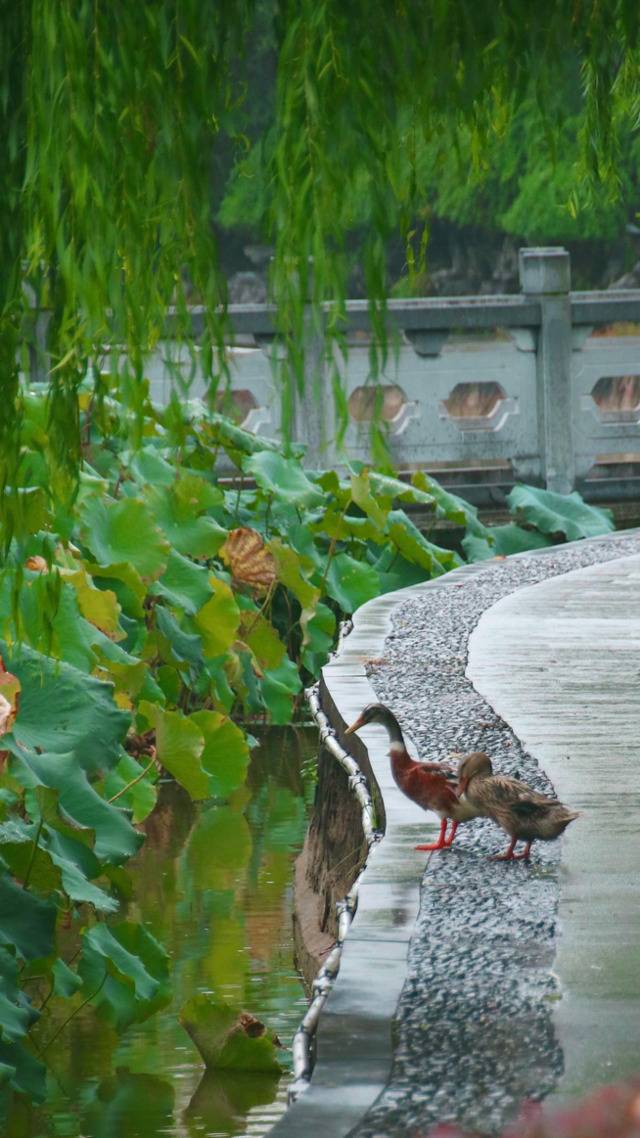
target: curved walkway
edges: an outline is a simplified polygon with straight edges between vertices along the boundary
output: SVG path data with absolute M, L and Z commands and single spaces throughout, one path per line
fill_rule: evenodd
M 537 847 L 532 865 L 488 863 L 486 855 L 501 848 L 502 836 L 488 820 L 463 826 L 451 852 L 429 857 L 416 920 L 425 856 L 412 848 L 437 827 L 398 792 L 389 775 L 385 732 L 372 725 L 361 734 L 385 799 L 387 830 L 383 842 L 374 847 L 360 889 L 359 908 L 345 946 L 339 977 L 320 1021 L 317 1067 L 310 1088 L 275 1127 L 274 1136 L 299 1135 L 422 1136 L 435 1121 L 457 1121 L 470 1128 L 497 1131 L 525 1098 L 544 1097 L 559 1084 L 564 1066 L 560 1021 L 551 1014 L 560 994 L 554 974 L 556 908 L 563 878 L 560 843 Z M 516 773 L 548 791 L 552 788 L 533 757 L 465 676 L 468 639 L 485 611 L 518 588 L 585 566 L 640 552 L 640 536 L 623 534 L 465 568 L 432 582 L 374 600 L 360 610 L 337 659 L 324 670 L 324 704 L 338 735 L 368 701 L 378 697 L 392 706 L 414 739 L 414 754 L 437 759 L 454 750 L 488 749 L 501 770 Z
M 569 573 L 507 597 L 484 614 L 470 642 L 468 675 L 476 687 L 540 762 L 561 798 L 584 812 L 578 824 L 570 826 L 563 843 L 558 920 L 558 946 L 553 968 L 559 982 L 562 999 L 556 1006 L 555 1027 L 564 1055 L 565 1070 L 553 1098 L 564 1099 L 617 1079 L 639 1074 L 640 1055 L 640 556 Z

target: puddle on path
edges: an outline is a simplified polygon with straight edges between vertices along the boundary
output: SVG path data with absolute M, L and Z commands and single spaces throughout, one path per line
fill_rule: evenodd
M 76 1017 L 55 1043 L 47 1103 L 37 1109 L 15 1111 L 5 1138 L 210 1138 L 264 1134 L 284 1109 L 288 1073 L 283 1078 L 215 1072 L 206 1075 L 198 1054 L 178 1022 L 177 1011 L 186 1000 L 200 991 L 214 993 L 216 998 L 242 1007 L 263 1019 L 287 1047 L 307 1005 L 301 984 L 293 965 L 291 868 L 303 841 L 315 783 L 316 730 L 311 727 L 269 728 L 253 755 L 246 783 L 227 805 L 193 805 L 176 784 L 164 785 L 159 805 L 147 824 L 147 843 L 129 868 L 135 879 L 134 901 L 122 906 L 122 916 L 143 921 L 164 944 L 172 959 L 174 994 L 171 1006 L 119 1038 L 89 1011 Z M 283 1064 L 290 1066 L 289 1050 L 282 1052 Z

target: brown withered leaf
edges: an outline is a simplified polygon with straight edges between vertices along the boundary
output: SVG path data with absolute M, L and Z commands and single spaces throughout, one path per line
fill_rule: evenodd
M 0 656 L 0 737 L 11 730 L 19 710 L 19 700 L 21 687 L 19 679 L 7 670 Z
M 263 539 L 259 533 L 251 528 L 240 527 L 231 531 L 220 551 L 221 557 L 229 567 L 235 581 L 247 584 L 257 593 L 265 593 L 276 581 L 276 566 L 273 556 L 266 547 Z
M 239 1017 L 239 1022 L 246 1035 L 253 1038 L 262 1036 L 266 1033 L 266 1028 L 264 1024 L 249 1012 L 242 1011 Z

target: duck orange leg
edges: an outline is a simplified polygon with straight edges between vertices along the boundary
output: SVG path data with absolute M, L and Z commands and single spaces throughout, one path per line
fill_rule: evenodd
M 458 827 L 459 823 L 453 819 L 452 823 L 448 838 L 447 837 L 445 843 L 447 847 L 451 846 L 454 840 Z
M 441 821 L 440 831 L 436 843 L 422 844 L 418 845 L 414 848 L 419 851 L 429 852 L 449 848 L 450 842 L 445 838 L 448 819 L 444 818 Z
M 503 854 L 494 856 L 491 860 L 528 860 L 532 843 L 531 841 L 527 842 L 524 851 L 518 855 L 514 851 L 518 839 L 513 837 L 508 848 Z

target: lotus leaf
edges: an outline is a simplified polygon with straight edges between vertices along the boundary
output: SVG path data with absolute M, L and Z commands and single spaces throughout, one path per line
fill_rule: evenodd
M 279 1072 L 281 1069 L 273 1036 L 253 1017 L 237 1008 L 217 1002 L 210 995 L 202 994 L 191 999 L 183 1007 L 180 1014 L 180 1020 L 201 1054 L 207 1068 L 228 1069 L 247 1071 Z
M 511 511 L 515 513 L 516 517 L 536 527 L 543 533 L 552 536 L 560 533 L 569 541 L 596 536 L 610 532 L 614 529 L 613 514 L 608 510 L 589 505 L 575 492 L 568 495 L 563 495 L 530 486 L 516 485 L 509 494 L 507 500 Z

